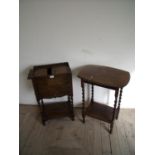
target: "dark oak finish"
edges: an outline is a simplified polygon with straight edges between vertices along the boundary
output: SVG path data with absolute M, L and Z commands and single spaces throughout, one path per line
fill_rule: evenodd
M 42 116 L 42 121 L 45 126 L 45 121 L 51 118 L 57 117 L 60 116 L 64 116 L 69 115 L 74 121 L 73 102 L 73 96 L 72 81 L 72 77 L 71 70 L 68 63 L 66 61 L 65 63 L 61 63 L 44 65 L 34 66 L 32 70 L 30 70 L 28 77 L 28 79 L 31 79 L 33 84 L 34 89 L 37 102 L 40 107 Z M 59 97 L 63 97 L 61 96 L 68 96 L 68 101 L 64 102 L 56 103 L 47 103 L 49 104 L 44 103 L 43 99 L 47 99 Z
M 120 90 L 119 99 L 117 111 L 118 111 L 116 118 L 117 120 L 118 118 L 118 116 L 120 109 L 121 98 L 122 98 L 123 89 L 121 88 Z
M 82 80 L 92 84 L 107 88 L 115 89 L 122 88 L 129 82 L 130 76 L 129 72 L 118 69 L 105 66 L 93 65 L 87 65 L 82 68 L 78 75 L 78 77 L 82 79 Z
M 85 122 L 85 115 L 88 115 L 104 121 L 108 123 L 110 123 L 110 133 L 112 133 L 114 121 L 115 119 L 119 119 L 118 118 L 120 107 L 121 99 L 122 97 L 123 87 L 127 85 L 130 79 L 130 75 L 129 72 L 122 70 L 105 66 L 93 65 L 87 65 L 82 68 L 78 74 L 78 76 L 81 80 L 82 94 L 82 112 L 83 122 Z M 105 88 L 114 90 L 115 91 L 115 95 L 114 106 L 112 107 L 102 104 L 96 103 L 94 100 L 94 85 L 100 86 Z M 87 109 L 85 109 L 85 96 L 84 83 L 87 83 L 92 85 L 91 96 L 91 102 Z
M 81 80 L 82 94 L 82 112 L 83 122 L 85 122 L 85 97 L 84 86 L 84 82 Z

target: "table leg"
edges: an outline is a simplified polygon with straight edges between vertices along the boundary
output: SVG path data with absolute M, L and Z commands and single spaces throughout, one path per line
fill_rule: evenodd
M 91 94 L 91 105 L 94 101 L 94 85 L 92 83 L 91 87 L 92 85 Z
M 118 119 L 120 109 L 120 105 L 122 96 L 123 88 L 121 88 L 120 91 L 118 104 L 117 112 L 116 119 Z
M 113 112 L 112 121 L 110 125 L 110 133 L 112 133 L 114 123 L 116 110 L 117 103 L 118 95 L 118 90 L 119 89 L 115 90 L 115 98 Z
M 70 96 L 71 109 L 72 120 L 74 120 L 74 115 L 73 102 L 73 96 Z
M 37 101 L 39 108 L 40 106 L 40 102 L 38 98 Z
M 43 125 L 45 125 L 45 111 L 43 99 L 41 99 L 41 109 L 42 121 Z
M 36 99 L 39 106 L 40 108 L 40 100 L 36 87 L 37 89 L 37 85 L 35 80 L 32 80 L 32 84 L 33 86 Z
M 81 80 L 82 94 L 82 113 L 83 123 L 85 123 L 85 93 L 84 90 L 85 92 L 84 86 L 84 82 Z
M 72 109 L 71 96 L 68 95 L 68 104 L 69 114 L 72 120 L 73 120 L 72 113 Z

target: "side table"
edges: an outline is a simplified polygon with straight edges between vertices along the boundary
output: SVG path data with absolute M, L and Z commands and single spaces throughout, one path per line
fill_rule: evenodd
M 78 76 L 81 80 L 82 94 L 82 111 L 83 123 L 85 123 L 85 116 L 87 115 L 104 121 L 110 124 L 110 133 L 112 133 L 114 121 L 115 119 L 119 119 L 118 118 L 120 107 L 121 100 L 123 89 L 123 87 L 127 85 L 130 79 L 130 75 L 129 72 L 122 70 L 105 66 L 93 65 L 89 65 L 82 67 L 82 68 L 78 74 Z M 114 105 L 115 106 L 111 107 L 107 105 L 98 103 L 94 101 L 94 85 L 102 87 L 109 89 L 111 89 L 115 91 L 115 96 Z M 91 85 L 91 101 L 88 107 L 86 109 L 85 106 L 85 93 L 84 84 L 87 83 Z
M 73 96 L 72 81 L 72 77 L 71 70 L 68 63 L 66 61 L 65 63 L 61 63 L 44 65 L 34 66 L 32 70 L 31 69 L 27 78 L 32 80 L 34 90 L 37 102 L 41 110 L 42 119 L 43 125 L 45 125 L 45 121 L 51 118 L 65 116 L 70 116 L 74 121 L 73 102 Z M 44 103 L 44 99 L 56 98 L 57 97 L 61 97 L 63 96 L 68 96 L 68 100 L 64 102 L 50 103 Z

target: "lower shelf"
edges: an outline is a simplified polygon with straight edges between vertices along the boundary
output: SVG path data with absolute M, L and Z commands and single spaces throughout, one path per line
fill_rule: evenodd
M 44 104 L 44 116 L 43 116 L 45 120 L 52 119 L 50 118 L 55 118 L 67 116 L 71 116 L 71 107 L 68 102 L 55 102 L 57 103 L 52 103 Z
M 105 122 L 110 123 L 112 122 L 113 112 L 113 107 L 107 106 L 109 105 L 102 104 L 95 102 L 91 103 L 90 104 L 87 108 L 86 111 L 86 115 L 93 117 L 97 119 L 105 121 Z M 117 115 L 116 113 L 115 117 Z M 116 112 L 117 114 L 117 109 Z

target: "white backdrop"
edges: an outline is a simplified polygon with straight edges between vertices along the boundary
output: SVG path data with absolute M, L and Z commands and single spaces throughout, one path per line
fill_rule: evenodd
M 129 71 L 131 75 L 130 83 L 124 89 L 122 101 L 122 107 L 135 107 L 135 91 L 134 58 L 135 55 L 134 50 L 134 0 L 20 0 L 20 18 L 19 16 L 20 24 L 20 48 L 19 46 L 20 54 L 20 63 L 19 70 L 20 74 L 19 85 L 20 96 L 19 101 L 23 104 L 36 104 L 35 98 L 31 81 L 26 80 L 30 68 L 34 65 L 63 62 L 69 62 L 71 68 L 73 73 L 74 101 L 74 106 L 81 102 L 81 92 L 80 81 L 76 76 L 79 67 L 88 64 L 96 64 L 110 66 Z M 95 86 L 95 100 L 108 103 L 113 104 L 114 97 L 113 91 L 97 88 Z

